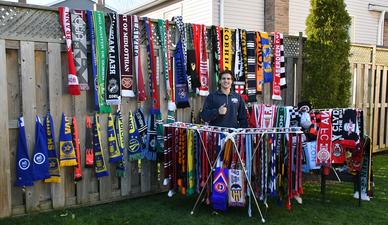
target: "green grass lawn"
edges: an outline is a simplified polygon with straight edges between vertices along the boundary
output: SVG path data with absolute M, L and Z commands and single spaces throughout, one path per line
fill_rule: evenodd
M 232 225 L 239 224 L 262 224 L 258 211 L 252 200 L 252 217 L 248 217 L 247 208 L 230 207 L 225 211 L 219 211 L 215 213 L 211 206 L 204 202 L 197 207 L 194 214 L 190 214 L 196 201 L 197 195 L 187 196 L 177 193 L 171 198 L 164 193 L 152 196 L 125 200 L 97 206 L 59 210 L 32 215 L 5 219 L 0 220 L 0 225 L 29 224 L 125 224 L 210 224 Z M 353 183 L 328 182 L 326 188 L 326 201 L 323 205 L 320 190 L 320 183 L 314 182 L 303 182 L 303 204 L 298 204 L 295 199 L 291 201 L 291 210 L 286 209 L 284 200 L 281 208 L 277 207 L 276 198 L 272 199 L 268 196 L 268 209 L 265 216 L 266 224 L 347 224 L 351 225 L 368 224 L 388 224 L 386 216 L 388 205 L 388 177 L 388 154 L 374 155 L 374 177 L 375 187 L 373 188 L 374 196 L 370 201 L 362 201 L 362 207 L 358 207 L 358 200 L 353 197 Z M 266 208 L 261 201 L 258 201 L 263 214 Z

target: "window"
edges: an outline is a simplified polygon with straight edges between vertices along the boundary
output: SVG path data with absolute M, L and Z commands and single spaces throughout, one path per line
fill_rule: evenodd
M 350 42 L 352 43 L 355 42 L 355 16 L 350 16 L 351 18 L 351 24 L 349 28 L 348 33 L 350 38 Z
M 172 17 L 175 16 L 179 16 L 183 15 L 181 13 L 181 7 L 180 7 L 164 12 L 163 15 L 163 19 L 168 20 L 172 20 Z

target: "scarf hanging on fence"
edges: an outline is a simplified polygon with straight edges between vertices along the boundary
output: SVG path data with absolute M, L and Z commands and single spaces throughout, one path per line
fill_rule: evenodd
M 46 135 L 45 136 L 47 145 L 48 153 L 49 175 L 50 173 L 51 178 L 46 179 L 43 181 L 47 183 L 50 182 L 60 183 L 61 181 L 60 173 L 59 160 L 57 154 L 57 153 L 54 130 L 52 118 L 50 113 L 49 111 L 44 121 L 44 125 L 43 125 L 46 131 Z
M 283 89 L 287 88 L 286 78 L 285 69 L 285 63 L 284 52 L 283 35 L 282 33 L 278 33 L 280 34 L 280 40 L 281 52 L 280 50 L 281 56 L 281 65 L 280 70 L 281 68 L 280 75 L 280 88 Z
M 230 169 L 228 173 L 229 173 L 229 180 L 228 178 L 229 183 L 228 188 L 229 202 L 229 206 L 235 206 L 244 207 L 245 205 L 245 195 L 244 178 L 241 170 L 234 169 Z
M 135 69 L 137 85 L 138 93 L 138 101 L 143 101 L 147 99 L 147 95 L 145 91 L 145 86 L 143 78 L 143 75 L 141 67 L 141 57 L 140 52 L 141 54 L 140 45 L 140 35 L 139 22 L 139 18 L 136 14 L 132 16 L 133 24 L 133 50 L 135 65 Z
M 248 68 L 248 63 L 247 46 L 246 31 L 247 30 L 243 29 L 241 31 L 241 43 L 242 53 L 243 71 L 243 77 L 246 85 L 247 82 Z M 247 92 L 247 85 L 244 86 L 246 86 L 245 91 L 246 94 Z
M 69 8 L 67 7 L 58 7 L 60 20 L 62 27 L 63 32 L 66 40 L 67 51 L 68 69 L 68 86 L 69 84 L 68 90 L 70 95 L 80 95 L 79 84 L 74 63 L 72 47 L 71 34 L 70 15 Z
M 343 122 L 343 110 L 341 109 L 333 109 L 331 117 L 332 131 L 332 153 L 331 157 L 332 163 L 337 163 L 341 164 L 345 162 L 346 160 L 346 154 L 344 146 L 343 148 L 340 142 L 342 138 Z
M 213 182 L 213 188 L 211 200 L 213 207 L 213 209 L 218 210 L 225 210 L 227 209 L 226 204 L 227 206 L 228 196 L 228 191 L 227 193 L 228 187 L 228 169 L 226 168 L 222 169 L 221 167 L 216 167 L 215 170 Z
M 206 26 L 202 24 L 203 25 L 198 25 L 200 30 L 200 52 L 199 56 L 200 60 L 200 65 L 199 72 L 201 85 L 200 88 L 199 95 L 203 96 L 207 96 L 209 93 L 209 81 L 208 68 L 207 61 L 206 42 Z
M 94 100 L 95 105 L 94 109 L 95 111 L 99 111 L 98 93 L 97 68 L 97 61 L 96 44 L 94 26 L 94 20 L 92 11 L 88 10 L 86 10 L 87 14 L 88 26 L 89 30 L 89 34 L 91 46 L 92 60 L 93 82 L 94 92 Z
M 108 131 L 107 129 L 108 138 L 109 158 L 109 163 L 112 163 L 117 162 L 122 160 L 122 158 L 120 150 L 118 146 L 116 130 L 114 126 L 114 121 L 111 113 L 109 113 L 108 118 Z
M 140 143 L 142 147 L 142 151 L 144 151 L 146 147 L 147 135 L 147 125 L 144 113 L 141 106 L 134 112 L 134 119 L 136 123 L 136 127 L 137 127 L 140 139 Z M 144 159 L 144 154 L 143 157 Z
M 128 15 L 123 15 L 119 14 L 119 34 L 120 46 L 119 44 L 120 49 L 119 54 L 120 52 L 120 65 L 121 83 L 122 97 L 135 97 L 135 94 L 133 90 L 133 57 L 132 34 L 132 16 Z
M 163 138 L 164 134 L 163 127 L 163 121 L 162 114 L 159 114 L 155 116 L 157 136 L 156 148 L 157 154 L 156 159 L 158 162 L 162 162 L 163 161 L 164 147 L 164 143 Z M 175 120 L 174 119 L 171 111 L 168 111 L 167 122 L 168 123 L 170 123 Z
M 194 48 L 196 59 L 195 57 L 196 67 L 196 71 L 199 76 L 200 79 L 200 60 L 201 42 L 200 44 L 201 38 L 200 40 L 201 32 L 201 25 L 199 24 L 192 24 L 193 40 L 193 50 Z
M 79 88 L 82 92 L 82 90 L 89 90 L 88 79 L 88 72 L 87 55 L 86 32 L 86 18 L 84 10 L 75 9 L 71 9 L 70 17 L 71 17 L 72 42 L 72 46 L 74 58 L 74 62 L 77 76 L 79 79 Z
M 270 157 L 270 174 L 271 172 L 270 179 L 269 189 L 270 191 L 270 197 L 272 198 L 276 196 L 277 195 L 276 188 L 276 181 L 277 177 L 276 170 L 276 138 L 275 134 L 271 134 L 270 137 L 269 141 L 270 151 L 271 156 Z
M 109 176 L 109 174 L 106 168 L 105 162 L 104 160 L 103 151 L 101 143 L 100 125 L 99 122 L 99 115 L 100 114 L 96 113 L 94 119 L 94 125 L 95 123 L 94 130 L 94 143 L 95 169 L 96 177 L 99 178 L 105 176 Z
M 194 133 L 195 131 L 191 129 L 187 130 L 187 165 L 188 183 L 188 187 L 186 193 L 187 195 L 191 195 L 194 194 L 195 190 L 194 175 Z
M 256 51 L 256 89 L 257 93 L 262 94 L 262 85 L 263 83 L 262 78 L 263 72 L 262 68 L 263 62 L 263 55 L 261 39 L 260 34 L 258 31 L 254 31 L 255 35 Z
M 241 77 L 243 77 L 242 58 L 240 34 L 240 29 L 236 28 L 235 31 L 235 61 L 234 70 L 235 78 L 236 82 Z
M 147 134 L 147 139 L 145 148 L 143 151 L 143 158 L 145 158 L 148 160 L 156 161 L 157 138 L 156 123 L 155 119 L 155 115 L 151 115 L 151 112 L 148 116 L 148 120 L 147 129 L 148 127 Z
M 115 128 L 117 145 L 120 152 L 121 158 L 116 164 L 116 176 L 126 178 L 125 160 L 124 156 L 124 152 L 123 131 L 123 127 L 122 116 L 120 110 L 118 110 L 115 117 L 115 121 L 114 124 Z
M 119 47 L 120 43 L 119 34 L 119 27 L 120 27 L 117 13 L 108 13 L 110 21 L 108 45 L 108 65 L 105 83 L 106 93 L 106 105 L 121 105 L 121 77 L 120 70 L 121 72 L 120 61 L 120 51 Z
M 180 175 L 178 181 L 178 185 L 182 187 L 182 194 L 186 194 L 187 184 L 187 138 L 186 129 L 179 129 L 179 157 L 178 162 L 179 164 L 178 171 L 180 171 Z
M 281 47 L 280 34 L 277 32 L 273 32 L 274 36 L 274 73 L 273 90 L 272 99 L 277 100 L 282 100 L 281 95 L 280 84 L 281 64 Z
M 176 110 L 176 107 L 173 92 L 174 94 L 172 82 L 173 80 L 172 78 L 171 63 L 170 43 L 169 38 L 169 25 L 168 20 L 163 20 L 159 19 L 158 22 L 158 28 L 161 44 L 162 53 L 163 65 L 163 74 L 165 75 L 166 89 L 167 96 L 168 106 L 167 105 L 168 110 L 172 111 Z
M 68 166 L 73 166 L 77 165 L 76 156 L 73 144 L 72 143 L 71 130 L 68 118 L 66 117 L 64 113 L 62 113 L 62 122 L 60 130 L 60 165 L 61 167 Z
M 130 109 L 129 114 L 129 121 L 128 119 L 129 127 L 129 136 L 128 157 L 129 161 L 136 161 L 143 158 L 142 151 L 142 145 L 140 139 L 139 132 L 137 128 L 136 123 L 134 120 L 134 113 L 133 115 Z
M 220 56 L 218 54 L 218 48 L 221 46 L 218 46 L 217 37 L 217 33 L 216 26 L 213 25 L 211 28 L 210 32 L 211 32 L 212 47 L 213 63 L 213 67 L 215 82 L 213 89 L 216 90 L 218 86 L 218 75 L 220 71 L 219 66 L 219 60 Z M 219 28 L 218 29 L 219 31 Z
M 87 114 L 86 116 L 86 120 L 85 139 L 85 148 L 86 146 L 85 153 L 85 168 L 93 168 L 94 166 L 94 153 L 93 151 L 94 147 L 94 143 L 93 138 L 94 140 L 93 128 L 91 123 L 90 118 Z
M 49 172 L 48 155 L 47 145 L 45 139 L 45 135 L 42 124 L 41 125 L 40 119 L 37 115 L 36 117 L 36 130 L 35 147 L 32 164 L 32 171 L 33 179 L 34 181 L 47 179 L 51 177 Z
M 331 115 L 331 111 L 322 111 L 321 114 L 321 121 L 320 128 L 318 132 L 317 143 L 317 158 L 316 165 L 319 166 L 330 167 L 331 165 L 331 144 L 332 136 Z
M 17 180 L 15 184 L 15 186 L 34 186 L 32 169 L 28 153 L 24 124 L 24 120 L 23 116 L 18 119 L 19 131 L 19 135 L 17 148 L 16 159 L 16 164 Z
M 264 79 L 264 83 L 273 82 L 272 73 L 271 59 L 270 52 L 270 47 L 268 37 L 268 33 L 266 32 L 260 32 L 261 41 L 262 45 L 262 50 L 263 64 L 262 64 Z
M 223 27 L 222 29 L 223 49 L 222 47 L 223 53 L 223 62 L 224 70 L 232 70 L 232 63 L 231 44 L 231 29 Z
M 147 57 L 148 71 L 149 83 L 151 95 L 151 100 L 152 104 L 151 113 L 153 115 L 160 114 L 159 101 L 158 93 L 156 76 L 155 63 L 154 51 L 153 42 L 152 30 L 151 21 L 148 17 L 144 17 L 144 21 L 146 26 L 147 36 L 146 42 L 147 48 Z
M 247 52 L 246 43 L 246 36 L 242 37 L 242 30 L 236 29 L 236 51 L 235 55 L 236 59 L 235 64 L 235 79 L 234 83 L 235 87 L 235 91 L 240 94 L 243 98 L 244 100 L 248 100 L 248 96 L 246 94 L 246 83 L 245 78 L 246 80 L 245 72 L 247 72 L 248 71 L 244 71 L 244 65 L 243 60 L 244 62 L 243 52 L 246 54 L 244 55 L 247 61 L 247 57 L 246 52 Z
M 81 160 L 79 138 L 78 133 L 78 129 L 75 115 L 73 115 L 73 119 L 72 134 L 73 146 L 74 146 L 77 164 L 77 165 L 74 166 L 74 173 L 75 181 L 79 181 L 82 180 Z
M 164 143 L 164 171 L 164 180 L 163 184 L 166 185 L 170 182 L 170 191 L 173 187 L 171 184 L 172 184 L 173 170 L 173 151 L 172 153 L 173 145 L 172 136 L 173 136 L 172 132 L 172 128 L 164 127 L 164 129 L 163 126 L 161 128 L 165 130 L 163 131 L 164 137 L 163 135 Z M 172 112 L 168 112 L 167 120 L 167 124 L 170 124 L 175 122 Z
M 195 51 L 193 50 L 188 50 L 187 53 L 187 68 L 186 72 L 187 74 L 188 94 L 189 97 L 195 97 L 197 96 L 196 93 L 198 89 L 201 85 L 199 79 L 197 71 L 196 56 Z
M 186 27 L 184 23 L 183 24 L 183 20 L 182 16 L 174 16 L 172 20 L 175 21 L 176 25 L 178 28 L 180 35 L 180 40 L 182 45 L 183 55 L 182 59 L 183 63 L 183 66 L 186 66 L 187 58 L 187 42 L 186 31 Z
M 176 102 L 177 108 L 183 108 L 190 107 L 190 105 L 188 99 L 188 92 L 186 82 L 187 82 L 186 75 L 186 70 L 184 65 L 182 47 L 182 42 L 178 41 L 175 52 L 175 69 L 176 73 L 175 84 L 176 98 Z
M 105 84 L 107 57 L 107 50 L 108 52 L 105 30 L 105 20 L 104 13 L 99 11 L 93 11 L 94 27 L 96 42 L 96 48 L 97 70 L 98 96 L 99 107 L 100 113 L 111 113 L 112 110 L 109 105 L 106 104 L 105 94 L 106 94 L 105 90 L 106 90 Z
M 255 72 L 256 68 L 256 64 L 255 57 L 256 59 L 255 52 L 254 43 L 255 41 L 254 36 L 254 32 L 252 31 L 247 31 L 246 37 L 247 43 L 247 51 L 248 67 L 247 82 L 248 98 L 248 102 L 257 102 L 256 95 L 256 76 Z

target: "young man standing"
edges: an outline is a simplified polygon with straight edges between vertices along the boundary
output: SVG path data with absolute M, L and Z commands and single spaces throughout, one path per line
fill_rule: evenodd
M 231 90 L 233 79 L 232 72 L 229 70 L 224 70 L 219 73 L 219 81 L 222 87 L 215 92 L 208 95 L 205 100 L 202 111 L 202 119 L 205 121 L 209 121 L 209 124 L 213 126 L 227 127 L 240 128 L 247 128 L 247 118 L 245 105 L 244 100 L 241 95 Z

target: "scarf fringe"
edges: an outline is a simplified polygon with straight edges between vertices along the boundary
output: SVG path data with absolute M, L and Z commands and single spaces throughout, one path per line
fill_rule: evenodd
M 171 111 L 175 111 L 177 108 L 175 103 L 171 101 L 168 101 L 168 110 Z
M 272 99 L 275 100 L 280 100 L 278 101 L 282 100 L 282 97 L 279 95 L 272 95 Z
M 227 200 L 225 195 L 225 197 L 218 196 L 214 196 L 214 194 L 211 198 L 211 202 L 216 203 L 221 203 L 225 204 Z
M 169 178 L 165 178 L 163 182 L 163 185 L 165 185 L 169 184 L 170 180 Z
M 109 176 L 109 173 L 107 171 L 104 171 L 96 173 L 96 177 L 98 178 L 106 176 Z
M 32 181 L 22 180 L 18 180 L 17 182 L 16 180 L 15 186 L 34 186 L 34 182 Z
M 49 175 L 34 175 L 33 180 L 35 181 L 39 180 L 43 180 L 51 178 L 51 176 Z
M 177 108 L 186 108 L 190 107 L 190 103 L 188 101 L 180 102 L 177 101 L 176 106 L 177 104 Z
M 209 91 L 200 90 L 199 93 L 200 96 L 208 96 L 209 95 Z
M 106 103 L 108 105 L 121 105 L 121 99 L 116 99 L 118 100 L 107 100 Z
M 127 156 L 129 157 L 129 161 L 134 161 L 142 159 L 143 157 L 142 153 L 140 153 L 136 154 Z
M 245 207 L 245 202 L 236 202 L 232 203 L 229 203 L 229 206 L 241 207 Z
M 122 90 L 122 96 L 125 97 L 135 97 L 135 94 L 133 90 Z
M 144 151 L 143 152 L 143 158 L 146 158 L 147 160 L 156 161 L 156 152 L 153 152 L 146 150 Z
M 213 209 L 218 210 L 224 210 L 224 212 L 227 208 L 226 209 L 226 205 L 224 202 L 223 204 L 217 203 L 213 203 Z
M 61 177 L 59 176 L 53 176 L 52 174 L 51 178 L 45 179 L 44 182 L 47 183 L 61 183 Z
M 172 188 L 168 193 L 167 195 L 170 197 L 172 197 L 175 193 L 175 192 Z
M 187 188 L 186 194 L 187 196 L 191 195 L 195 193 L 195 186 L 194 186 L 190 188 Z M 206 204 L 211 204 L 209 203 L 208 203 Z
M 91 89 L 90 88 L 88 84 L 84 83 L 80 83 L 79 86 L 80 90 L 83 91 Z
M 104 106 L 99 107 L 100 113 L 112 113 L 112 108 L 111 107 L 107 105 L 102 105 Z
M 121 177 L 126 178 L 126 172 L 122 170 L 116 170 L 116 175 L 117 177 Z
M 60 167 L 72 166 L 76 166 L 77 164 L 77 162 L 75 158 L 73 159 L 66 159 L 66 161 L 60 161 Z

